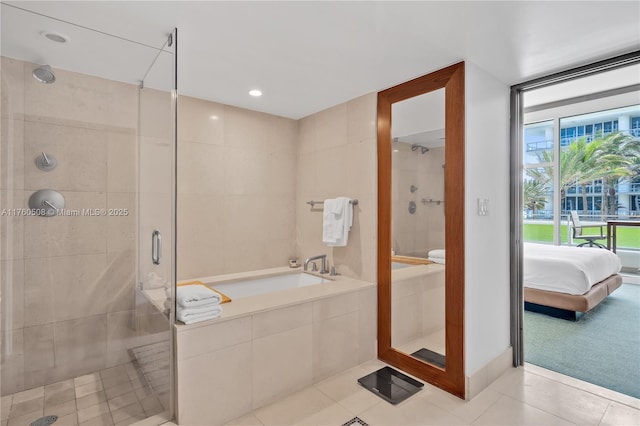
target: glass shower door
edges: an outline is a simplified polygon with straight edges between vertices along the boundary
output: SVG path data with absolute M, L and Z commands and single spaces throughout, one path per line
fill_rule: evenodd
M 136 296 L 136 309 L 137 323 L 148 333 L 132 351 L 139 367 L 150 387 L 168 413 L 172 413 L 173 366 L 171 360 L 173 342 L 171 328 L 174 321 L 173 295 L 175 290 L 175 201 L 176 103 L 176 77 L 175 68 L 177 31 L 173 31 L 146 74 L 140 88 L 139 99 L 139 189 L 138 256 L 139 272 Z
M 59 424 L 127 424 L 157 415 L 158 424 L 172 417 L 172 308 L 164 299 L 173 292 L 174 277 L 174 227 L 175 41 L 158 40 L 157 48 L 87 28 L 82 22 L 72 23 L 25 10 L 38 5 L 22 3 L 20 7 L 2 3 L 0 77 L 1 100 L 0 205 L 0 424 L 30 424 L 45 416 L 57 416 Z M 151 233 L 156 228 L 160 233 L 155 248 L 156 266 L 151 259 Z

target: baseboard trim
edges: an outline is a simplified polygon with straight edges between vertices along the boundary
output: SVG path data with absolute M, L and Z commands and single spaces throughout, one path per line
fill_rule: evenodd
M 479 369 L 470 376 L 466 376 L 466 400 L 471 400 L 494 381 L 510 368 L 513 368 L 512 355 L 513 350 L 512 347 L 508 347 L 504 352 L 496 357 L 484 366 Z

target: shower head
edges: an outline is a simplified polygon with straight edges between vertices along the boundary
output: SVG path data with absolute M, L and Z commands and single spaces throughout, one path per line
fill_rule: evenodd
M 54 74 L 49 65 L 42 65 L 35 68 L 32 73 L 33 77 L 38 81 L 44 84 L 49 84 L 54 83 L 56 79 Z

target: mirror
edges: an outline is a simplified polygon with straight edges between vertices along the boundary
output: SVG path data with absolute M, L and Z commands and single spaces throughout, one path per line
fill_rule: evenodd
M 461 62 L 378 93 L 378 357 L 388 363 L 460 397 L 465 398 L 464 343 L 464 63 Z
M 446 365 L 445 328 L 445 259 L 444 168 L 445 146 L 445 89 L 439 89 L 428 93 L 397 102 L 392 105 L 392 124 L 391 128 L 392 144 L 392 194 L 391 198 L 392 238 L 392 313 L 391 346 L 443 369 Z

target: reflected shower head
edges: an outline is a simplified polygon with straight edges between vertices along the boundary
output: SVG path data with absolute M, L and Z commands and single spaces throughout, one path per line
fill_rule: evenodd
M 414 151 L 420 149 L 422 155 L 428 152 L 429 150 L 429 148 L 423 146 L 418 144 L 415 144 L 411 146 L 411 150 Z
M 49 84 L 54 83 L 56 79 L 54 74 L 49 65 L 44 65 L 37 67 L 33 70 L 32 74 L 35 79 L 40 82 L 44 84 Z

